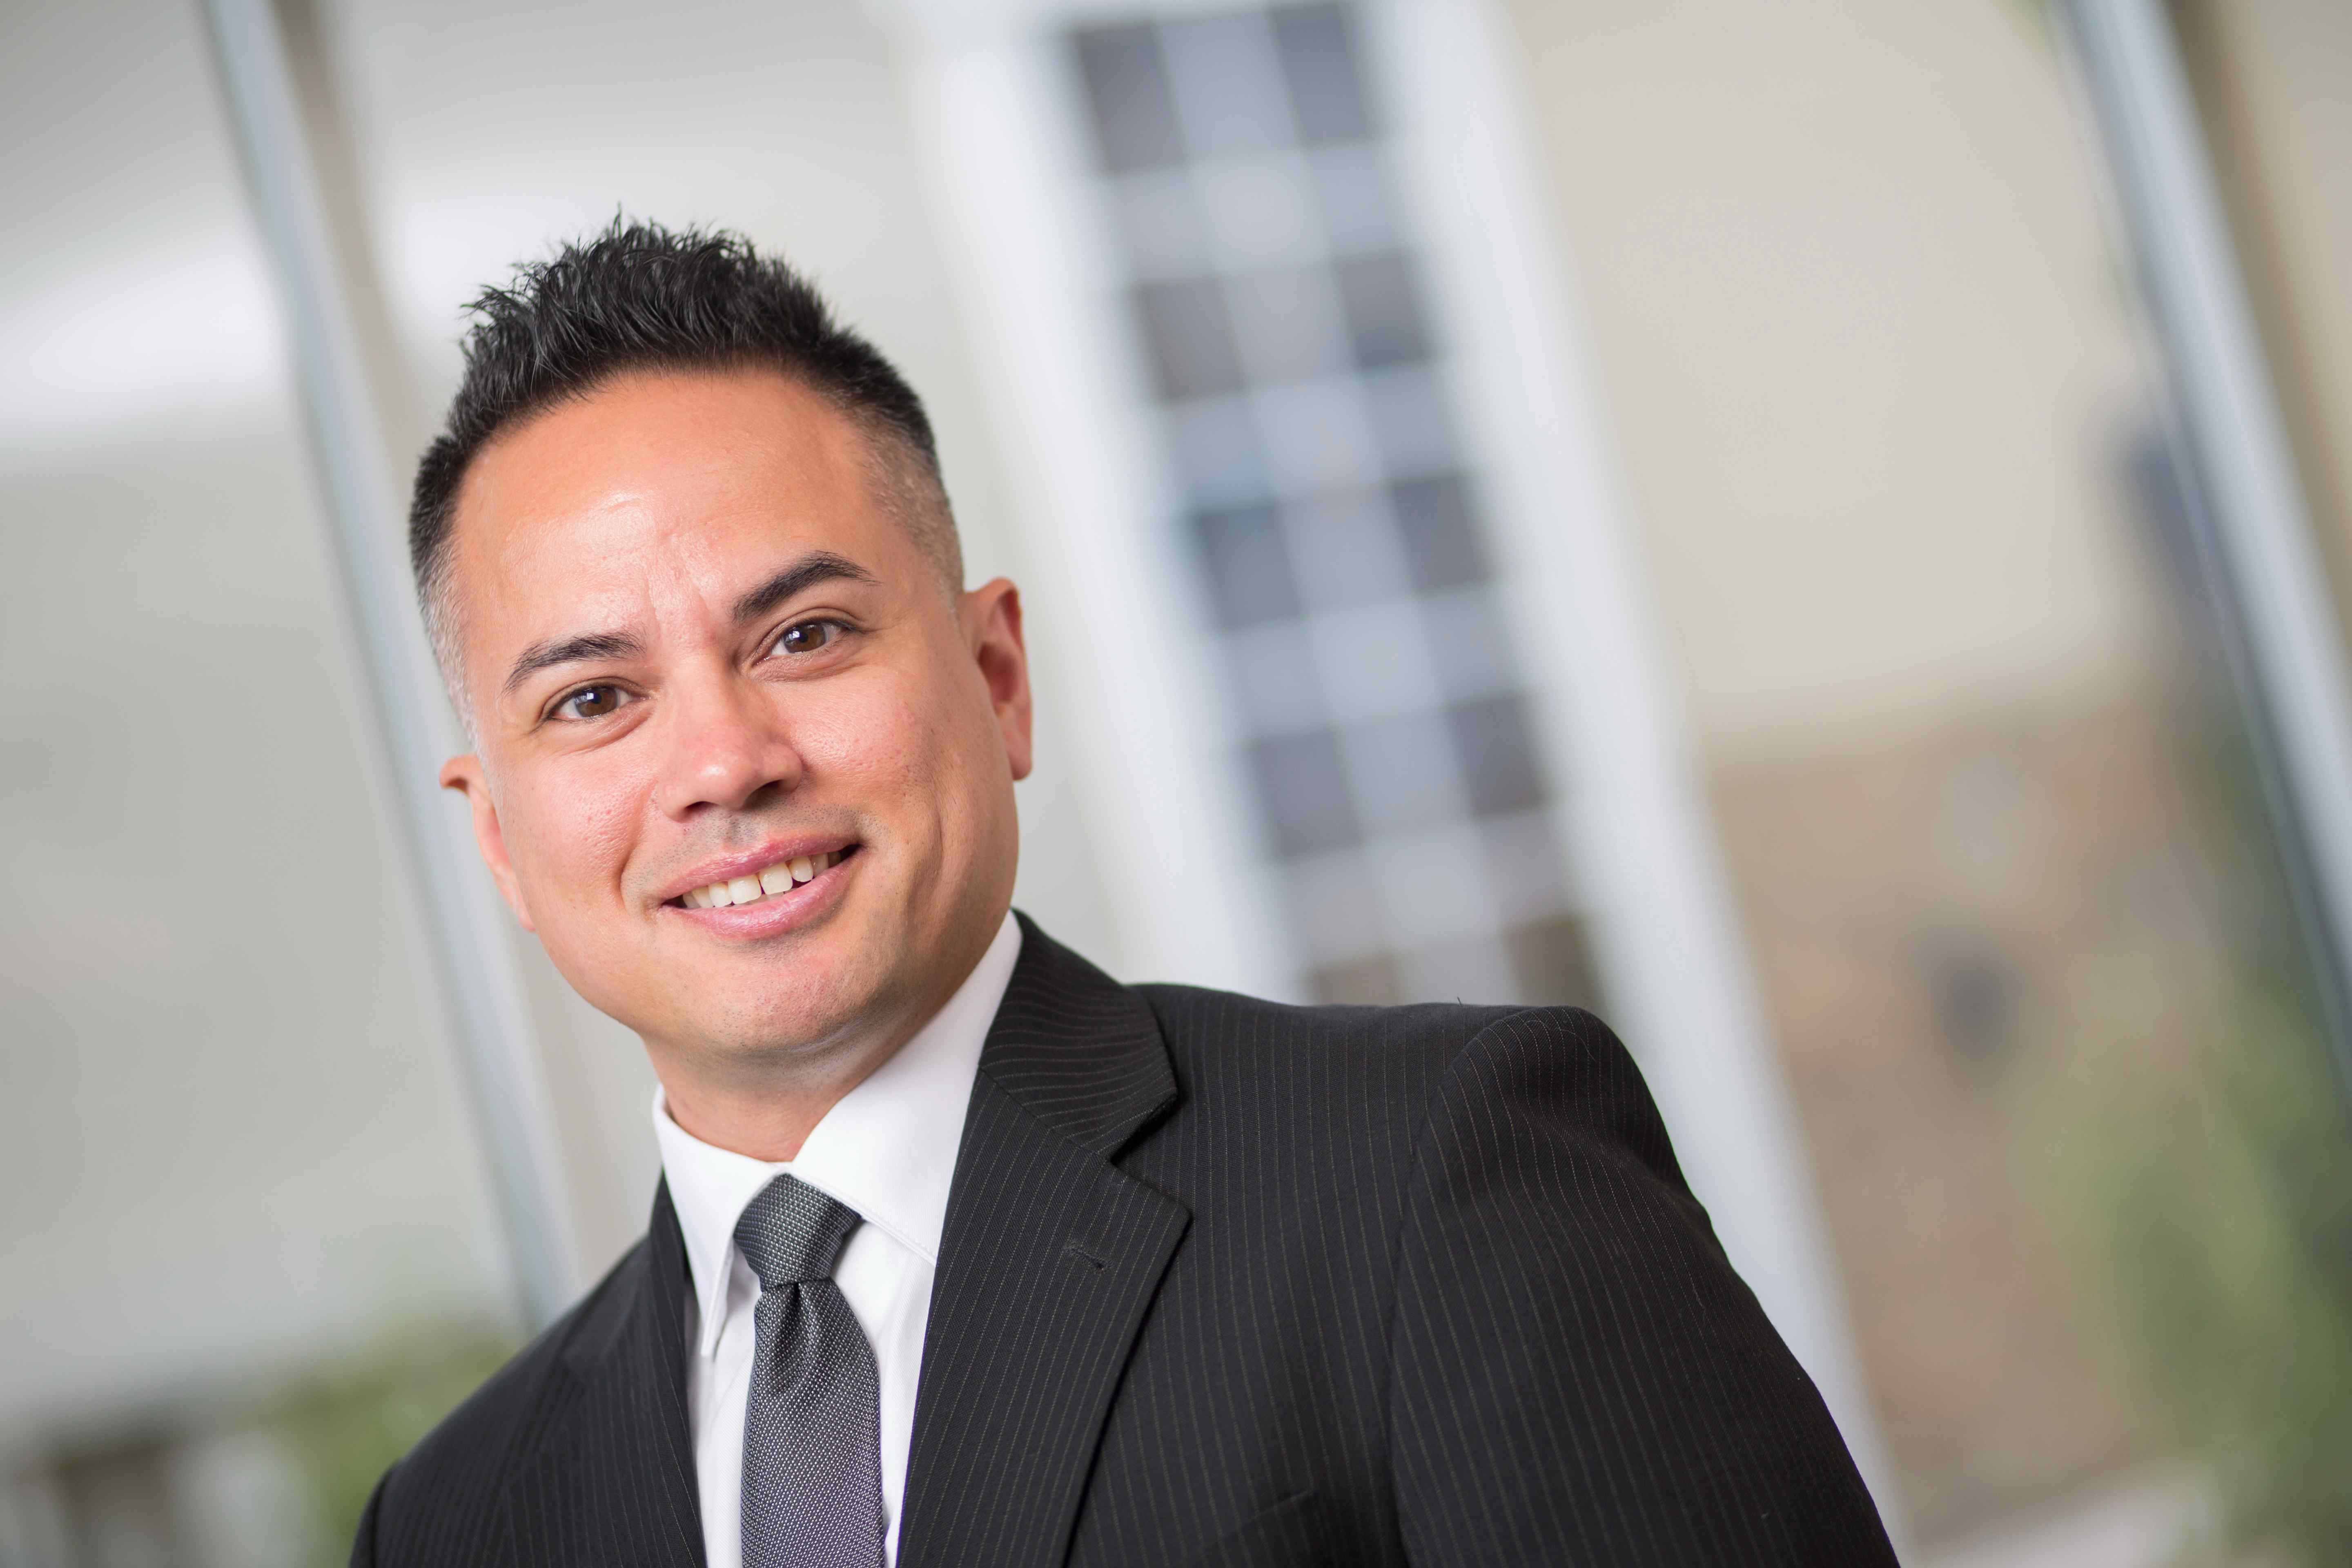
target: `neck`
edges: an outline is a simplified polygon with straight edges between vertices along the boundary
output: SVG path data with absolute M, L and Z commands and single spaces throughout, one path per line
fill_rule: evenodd
M 657 1066 L 668 1114 L 680 1129 L 705 1143 L 766 1163 L 782 1163 L 796 1159 L 808 1136 L 829 1111 L 892 1053 L 884 1052 L 861 1061 L 853 1069 L 824 1081 L 759 1090 L 706 1081 L 698 1075 Z

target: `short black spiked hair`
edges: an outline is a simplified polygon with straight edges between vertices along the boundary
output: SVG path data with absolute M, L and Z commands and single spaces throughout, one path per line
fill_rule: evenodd
M 562 246 L 551 259 L 519 266 L 512 286 L 487 288 L 468 307 L 476 319 L 464 342 L 465 371 L 443 431 L 427 448 L 417 469 L 409 517 L 409 552 L 421 606 L 452 696 L 465 708 L 447 581 L 455 502 L 466 472 L 483 447 L 505 429 L 632 371 L 772 368 L 815 392 L 863 427 L 875 447 L 877 481 L 951 589 L 961 586 L 961 552 L 940 476 L 932 428 L 917 393 L 878 349 L 837 321 L 809 281 L 781 259 L 762 257 L 739 234 L 690 227 L 677 230 L 618 216 L 602 233 Z

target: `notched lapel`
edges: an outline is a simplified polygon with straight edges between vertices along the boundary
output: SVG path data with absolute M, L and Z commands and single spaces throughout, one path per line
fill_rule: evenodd
M 504 1561 L 521 1565 L 646 1564 L 657 1568 L 705 1568 L 703 1535 L 685 1398 L 685 1267 L 682 1240 L 665 1185 L 659 1192 L 636 1278 L 620 1294 L 609 1322 L 585 1324 L 565 1358 L 562 1382 L 533 1422 L 538 1440 L 508 1487 Z
M 1172 1103 L 1177 1090 L 1155 1020 L 1144 1002 L 1024 922 L 1024 952 L 983 1053 L 958 1159 L 927 1333 L 902 1531 L 900 1568 L 965 1568 L 1063 1562 L 1114 1394 L 1140 1326 L 1191 1218 L 1183 1205 L 1111 1164 L 1119 1148 Z

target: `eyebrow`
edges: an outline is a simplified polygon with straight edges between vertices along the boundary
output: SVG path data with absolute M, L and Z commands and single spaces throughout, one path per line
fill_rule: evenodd
M 859 565 L 834 552 L 818 551 L 798 559 L 737 599 L 731 616 L 738 625 L 759 617 L 821 582 L 842 580 L 870 584 L 877 580 Z M 642 643 L 633 635 L 621 632 L 603 632 L 542 640 L 529 647 L 514 661 L 502 689 L 510 694 L 533 675 L 551 668 L 577 661 L 634 658 L 642 652 Z
M 594 633 L 557 639 L 544 639 L 529 647 L 517 658 L 504 683 L 503 691 L 510 694 L 532 675 L 552 667 L 583 660 L 625 658 L 637 655 L 643 647 L 634 636 L 625 633 Z
M 844 557 L 820 550 L 804 556 L 776 573 L 762 584 L 740 595 L 733 608 L 733 618 L 739 625 L 761 616 L 821 582 L 843 580 L 872 584 L 877 580 L 860 566 Z

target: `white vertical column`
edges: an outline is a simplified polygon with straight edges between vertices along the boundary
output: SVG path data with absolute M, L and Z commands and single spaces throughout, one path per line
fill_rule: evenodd
M 1085 738 L 1070 757 L 1097 842 L 1118 960 L 1136 978 L 1172 978 L 1274 995 L 1295 994 L 1298 973 L 1265 868 L 1247 853 L 1246 793 L 1229 749 L 1216 742 L 1234 729 L 1176 654 L 1184 637 L 1212 635 L 1185 614 L 1176 585 L 1190 569 L 1150 509 L 1157 474 L 1148 409 L 1124 394 L 1141 378 L 1121 361 L 1117 282 L 1084 212 L 1086 169 L 1072 84 L 1045 17 L 1015 5 L 899 0 L 888 6 L 907 43 L 912 114 L 931 178 L 1015 499 L 1033 618 L 1051 618 L 1078 658 L 1036 671 L 1042 697 L 1066 709 L 1066 731 Z
M 322 516 L 373 715 L 376 769 L 391 777 L 415 903 L 424 912 L 433 1000 L 459 1054 L 523 1305 L 533 1326 L 552 1321 L 580 1286 L 534 1043 L 506 933 L 506 913 L 478 867 L 466 816 L 436 784 L 440 763 L 461 747 L 412 600 L 394 489 L 361 355 L 351 300 L 331 242 L 282 36 L 268 0 L 205 0 L 216 60 L 251 188 L 257 219 L 274 265 L 325 507 Z
M 2171 370 L 2171 390 L 2197 471 L 2240 684 L 2257 721 L 2266 774 L 2294 841 L 2288 858 L 2311 923 L 2341 1058 L 2352 1071 L 2352 718 L 2338 628 L 2326 599 L 2326 580 L 2169 22 L 2158 0 L 2070 0 L 2069 12 L 2150 312 Z
M 1501 20 L 1490 0 L 1377 0 L 1369 7 L 1415 198 L 1425 218 L 1443 321 L 1456 337 L 1456 385 L 1491 492 L 1491 530 L 1560 796 L 1559 813 L 1611 1012 L 1657 1096 L 1685 1171 L 1734 1261 L 1832 1412 L 1891 1531 L 1900 1540 L 1899 1499 L 1849 1330 L 1790 1101 L 1761 1010 L 1700 785 L 1689 764 L 1644 569 L 1637 518 L 1618 470 L 1576 303 L 1573 262 L 1551 230 L 1532 151 L 1538 145 Z

